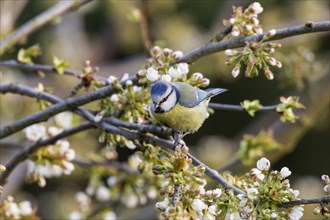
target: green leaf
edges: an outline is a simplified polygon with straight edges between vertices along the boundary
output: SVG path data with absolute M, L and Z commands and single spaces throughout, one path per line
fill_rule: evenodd
M 26 49 L 23 48 L 19 50 L 17 57 L 18 62 L 22 63 L 33 64 L 32 58 L 33 58 L 37 57 L 41 55 L 41 50 L 40 46 L 36 44 Z
M 68 67 L 69 66 L 67 62 L 63 59 L 59 59 L 58 57 L 54 56 L 53 57 L 53 62 L 55 70 L 61 75 L 65 74 L 64 73 L 64 69 Z
M 281 113 L 281 115 L 280 120 L 283 122 L 289 121 L 289 122 L 293 123 L 299 118 L 298 116 L 294 114 L 293 109 L 305 109 L 305 106 L 299 102 L 299 97 L 295 96 L 290 96 L 286 98 L 284 97 L 280 97 L 280 101 L 283 102 L 277 106 L 276 111 L 280 113 Z
M 243 108 L 247 111 L 250 116 L 254 116 L 256 111 L 260 110 L 262 107 L 262 106 L 259 101 L 260 100 L 255 100 L 251 101 L 247 100 L 244 100 L 244 101 L 240 103 Z

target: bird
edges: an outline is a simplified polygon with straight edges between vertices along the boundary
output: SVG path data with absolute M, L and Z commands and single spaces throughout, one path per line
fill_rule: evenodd
M 174 130 L 174 144 L 178 143 L 185 135 L 196 132 L 202 125 L 205 120 L 209 117 L 208 108 L 208 104 L 211 98 L 228 90 L 221 88 L 213 88 L 202 90 L 187 83 L 183 82 L 171 82 L 160 80 L 152 84 L 150 92 L 151 98 L 151 103 L 149 106 L 150 115 L 159 123 Z

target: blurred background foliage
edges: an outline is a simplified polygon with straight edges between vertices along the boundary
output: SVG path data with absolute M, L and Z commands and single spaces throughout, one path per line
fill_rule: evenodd
M 34 62 L 51 65 L 53 55 L 67 61 L 72 69 L 81 70 L 85 60 L 90 60 L 92 64 L 100 67 L 99 74 L 104 76 L 115 75 L 119 76 L 125 73 L 135 74 L 144 64 L 146 57 L 138 24 L 128 19 L 131 10 L 139 6 L 139 1 L 112 1 L 102 0 L 89 3 L 78 10 L 64 15 L 34 33 L 3 56 L 1 60 L 15 59 L 20 48 L 25 48 L 38 43 L 42 49 L 42 55 Z M 309 88 L 319 80 L 329 82 L 329 34 L 314 33 L 280 40 L 282 47 L 275 55 L 283 64 L 283 69 L 274 70 L 275 80 L 268 81 L 263 74 L 256 78 L 251 79 L 241 76 L 235 79 L 230 74 L 232 67 L 225 66 L 225 53 L 217 53 L 200 59 L 190 66 L 191 72 L 200 72 L 211 79 L 211 87 L 225 87 L 229 90 L 211 101 L 229 104 L 238 104 L 245 99 L 259 99 L 263 105 L 272 105 L 279 102 L 278 97 L 291 95 L 308 96 Z M 191 1 L 187 0 L 175 1 L 148 1 L 148 19 L 152 39 L 157 45 L 187 52 L 210 40 L 219 29 L 223 28 L 222 19 L 230 18 L 232 4 L 246 6 L 253 1 L 228 0 L 224 1 Z M 276 113 L 258 112 L 253 119 L 245 112 L 217 111 L 205 123 L 198 133 L 187 136 L 186 140 L 193 154 L 212 167 L 221 167 L 236 153 L 244 133 L 257 134 L 262 128 L 269 129 L 280 119 Z M 293 173 L 294 187 L 301 190 L 301 197 L 307 198 L 320 196 L 322 192 L 321 174 L 330 174 L 329 107 L 312 120 L 312 126 L 302 132 L 291 149 L 277 158 L 273 168 L 278 169 L 283 166 L 288 166 Z M 4 191 L 9 194 L 19 190 L 16 196 L 29 197 L 39 205 L 39 215 L 44 216 L 64 217 L 74 207 L 73 194 L 87 186 L 83 174 L 87 171 L 77 168 L 73 176 L 50 179 L 46 188 L 39 188 L 35 185 L 24 184 L 24 164 L 11 177 L 17 180 Z M 309 21 L 322 21 L 329 20 L 329 0 L 270 0 L 261 2 L 264 11 L 259 18 L 265 31 L 303 24 Z M 59 1 L 21 0 L 17 1 L 1 0 L 1 25 L 0 34 L 1 38 Z M 57 96 L 66 97 L 79 81 L 71 77 L 48 74 L 45 78 L 41 78 L 36 74 L 11 68 L 2 67 L 0 75 L 1 83 L 18 82 L 34 87 L 40 82 L 52 89 Z M 38 110 L 37 104 L 27 98 L 10 95 L 0 96 L 1 126 Z M 78 154 L 83 156 L 100 147 L 97 141 L 98 131 L 77 135 L 71 141 Z M 5 164 L 17 149 L 1 149 L 1 163 Z M 23 135 L 17 135 L 9 138 L 13 140 L 23 139 Z M 328 100 L 317 100 L 321 102 L 329 102 L 329 90 L 326 90 Z M 316 218 L 307 214 L 312 212 L 305 211 L 305 218 Z M 228 169 L 238 174 L 244 170 Z M 134 210 L 126 216 L 134 216 Z M 287 147 L 284 141 L 283 148 Z

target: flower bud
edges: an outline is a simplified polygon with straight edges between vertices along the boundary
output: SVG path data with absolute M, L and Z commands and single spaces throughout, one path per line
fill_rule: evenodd
M 234 78 L 235 78 L 239 75 L 240 71 L 240 68 L 239 67 L 235 67 L 232 71 L 231 73 Z
M 165 170 L 166 172 L 166 168 L 164 168 L 164 166 L 159 165 L 155 165 L 152 169 L 152 170 L 155 175 L 159 175 L 164 174 Z
M 156 57 L 160 56 L 162 52 L 161 48 L 159 46 L 155 46 L 151 49 L 153 50 L 151 51 L 153 56 Z
M 178 60 L 182 58 L 183 56 L 183 52 L 181 51 L 175 51 L 172 53 L 172 57 L 176 60 Z

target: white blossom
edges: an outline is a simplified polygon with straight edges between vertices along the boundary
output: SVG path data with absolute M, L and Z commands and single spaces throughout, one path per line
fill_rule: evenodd
M 300 206 L 296 206 L 292 208 L 289 214 L 290 219 L 294 219 L 296 220 L 300 219 L 303 215 L 303 211 L 304 211 L 303 207 Z
M 81 220 L 82 218 L 81 213 L 77 211 L 74 211 L 70 213 L 69 216 L 69 220 Z
M 278 217 L 277 213 L 273 212 L 270 214 L 270 217 L 275 219 L 276 218 Z
M 204 215 L 203 215 L 202 219 L 205 220 L 215 220 L 216 219 L 214 215 L 208 212 Z
M 156 187 L 152 186 L 148 189 L 147 194 L 147 195 L 150 199 L 154 199 L 157 198 L 158 193 L 158 189 L 157 191 Z
M 30 141 L 35 141 L 35 142 L 41 139 L 46 137 L 46 127 L 40 124 L 34 124 L 24 129 L 27 139 L 32 140 Z
M 121 81 L 125 81 L 125 80 L 129 79 L 129 74 L 128 73 L 124 73 L 121 79 Z
M 275 35 L 276 35 L 276 30 L 274 29 L 272 29 L 268 31 L 268 35 L 271 37 Z
M 236 20 L 235 18 L 230 18 L 229 21 L 229 23 L 234 24 Z
M 58 166 L 60 165 L 54 164 L 50 166 L 49 167 L 49 172 L 48 170 L 49 174 L 49 177 L 55 176 L 56 177 L 61 176 L 63 172 L 63 171 L 62 167 Z
M 240 207 L 244 207 L 248 201 L 248 199 L 246 195 L 244 194 L 238 194 L 237 197 L 238 197 L 240 201 L 239 205 Z
M 225 220 L 240 220 L 243 218 L 241 218 L 239 213 L 237 212 L 227 212 L 226 217 L 225 215 Z
M 64 129 L 63 128 L 59 128 L 51 126 L 52 127 L 48 127 L 47 129 L 47 133 L 51 136 L 54 136 L 59 134 L 63 132 Z
M 106 187 L 102 185 L 98 187 L 96 191 L 96 195 L 95 195 L 97 200 L 100 201 L 107 201 L 109 200 L 111 195 L 109 189 Z
M 142 87 L 140 86 L 135 86 L 134 84 L 133 88 L 133 92 L 136 93 L 140 92 L 142 89 Z
M 202 200 L 198 199 L 194 199 L 192 203 L 192 208 L 197 212 L 201 211 L 208 208 L 208 207 Z
M 76 192 L 75 198 L 81 205 L 84 208 L 88 208 L 89 204 L 90 206 L 91 200 L 91 199 L 86 193 L 82 192 L 78 192 L 77 194 Z
M 162 187 L 163 189 L 167 187 L 168 186 L 170 182 L 168 181 L 166 181 L 162 183 Z
M 237 54 L 239 52 L 236 50 L 229 49 L 225 50 L 225 55 L 228 56 L 232 56 Z
M 255 27 L 255 32 L 258 34 L 262 34 L 263 33 L 263 29 L 260 27 L 256 28 Z
M 167 197 L 161 202 L 157 202 L 155 205 L 156 208 L 163 211 L 169 206 L 169 199 Z
M 104 111 L 102 111 L 98 113 L 94 116 L 94 122 L 97 123 L 98 123 L 103 119 L 104 115 Z
M 124 194 L 121 198 L 122 203 L 127 207 L 129 208 L 133 208 L 137 206 L 139 202 L 139 200 L 136 194 L 132 193 L 128 194 Z
M 128 164 L 131 168 L 136 169 L 137 169 L 139 165 L 142 161 L 140 157 L 138 155 L 134 154 L 131 156 L 130 157 L 128 161 Z
M 57 125 L 65 129 L 71 128 L 72 127 L 72 123 L 73 115 L 71 112 L 62 112 L 54 116 L 54 119 Z
M 157 81 L 159 77 L 158 71 L 153 68 L 154 67 L 149 67 L 147 70 L 146 78 L 150 81 L 153 82 Z
M 175 51 L 172 53 L 172 57 L 178 60 L 179 58 L 180 60 L 183 56 L 183 52 L 181 51 Z
M 127 148 L 134 150 L 136 147 L 136 146 L 133 142 L 129 140 L 125 140 L 125 142 L 124 142 Z
M 208 207 L 208 212 L 213 215 L 215 215 L 217 210 L 216 206 L 214 205 L 212 205 Z
M 168 71 L 168 74 L 174 79 L 180 78 L 182 74 L 180 73 L 182 72 L 178 71 L 179 70 L 173 67 L 170 67 Z
M 235 37 L 239 36 L 240 32 L 237 28 L 234 27 L 231 32 L 231 35 Z
M 110 186 L 114 186 L 118 181 L 118 177 L 116 176 L 110 176 L 107 180 L 107 184 Z
M 246 30 L 251 31 L 253 27 L 252 26 L 251 24 L 246 24 L 245 26 Z
M 179 63 L 177 67 L 177 70 L 181 72 L 181 74 L 186 75 L 189 71 L 189 67 L 187 63 Z
M 171 76 L 166 74 L 167 75 L 162 75 L 161 78 L 161 80 L 169 82 L 171 82 L 172 78 Z
M 283 167 L 280 172 L 280 173 L 283 178 L 286 178 L 291 175 L 291 171 L 286 167 Z
M 126 82 L 126 86 L 132 86 L 133 84 L 132 80 L 127 80 Z
M 31 215 L 33 211 L 32 206 L 31 208 L 31 203 L 28 201 L 23 201 L 19 203 L 18 206 L 20 210 L 20 215 L 25 216 Z
M 265 176 L 261 171 L 255 168 L 254 168 L 250 170 L 250 174 L 253 176 L 254 176 L 262 181 L 264 180 Z
M 112 211 L 109 211 L 105 213 L 103 217 L 103 220 L 116 220 L 117 218 L 117 217 L 116 213 Z
M 255 14 L 259 14 L 263 12 L 263 8 L 259 2 L 255 2 L 250 5 L 250 6 L 252 10 L 253 10 Z
M 115 102 L 115 103 L 119 101 L 119 97 L 118 94 L 114 94 L 110 96 L 110 101 Z
M 75 168 L 73 164 L 73 163 L 66 161 L 62 161 L 63 166 L 64 164 L 65 170 L 64 168 L 63 172 L 65 175 L 70 175 L 74 169 Z
M 264 171 L 265 169 L 265 171 L 269 170 L 270 166 L 270 161 L 266 158 L 265 157 L 261 158 L 261 159 L 257 161 L 257 167 L 260 171 Z
M 92 196 L 95 192 L 95 187 L 94 186 L 89 184 L 86 189 L 87 190 L 85 190 L 88 195 Z
M 60 151 L 59 150 L 60 154 L 64 154 L 70 147 L 70 143 L 66 140 L 59 140 L 56 142 L 56 146 L 58 146 Z
M 9 216 L 13 216 L 15 218 L 13 219 L 18 219 L 20 215 L 20 210 L 18 206 L 15 202 L 9 202 L 8 205 L 8 209 L 7 207 L 8 214 Z
M 199 194 L 204 195 L 205 194 L 205 190 L 204 186 L 200 185 L 198 186 Z
M 107 80 L 109 84 L 113 84 L 117 82 L 118 81 L 117 77 L 110 75 Z
M 255 200 L 256 199 L 258 194 L 259 194 L 258 190 L 255 188 L 249 188 L 245 191 L 247 192 L 247 197 L 252 200 Z

